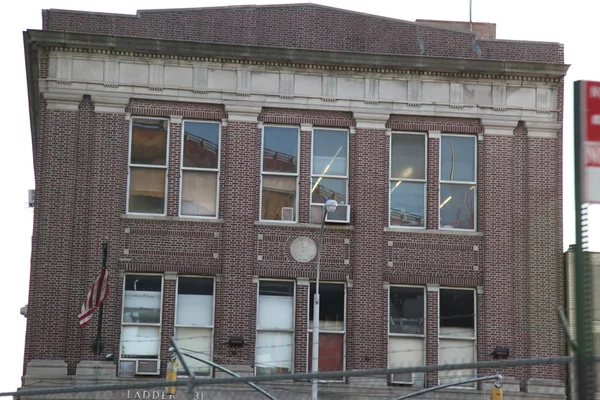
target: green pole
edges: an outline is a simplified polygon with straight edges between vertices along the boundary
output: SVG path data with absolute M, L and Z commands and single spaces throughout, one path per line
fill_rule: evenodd
M 577 400 L 593 400 L 595 383 L 592 317 L 592 276 L 584 258 L 583 243 L 582 209 L 583 205 L 582 180 L 582 144 L 584 133 L 587 108 L 585 97 L 586 81 L 576 81 L 574 85 L 574 100 L 575 104 L 574 123 L 574 131 L 575 213 L 576 235 L 575 258 L 575 294 L 576 316 L 576 333 L 577 347 L 575 353 L 576 381 Z

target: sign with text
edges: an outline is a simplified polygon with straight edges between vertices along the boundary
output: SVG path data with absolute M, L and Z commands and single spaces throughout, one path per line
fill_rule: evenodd
M 600 82 L 584 81 L 579 81 L 581 97 L 580 114 L 580 125 L 582 129 L 581 136 L 581 161 L 583 166 L 581 179 L 582 189 L 582 199 L 583 203 L 593 203 L 600 204 Z

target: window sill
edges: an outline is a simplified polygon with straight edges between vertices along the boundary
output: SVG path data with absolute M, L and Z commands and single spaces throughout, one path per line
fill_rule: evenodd
M 150 220 L 169 221 L 177 221 L 205 223 L 223 223 L 223 219 L 213 218 L 190 217 L 176 216 L 149 215 L 135 214 L 121 214 L 121 218 L 126 219 Z
M 447 235 L 470 236 L 483 236 L 483 232 L 476 231 L 454 230 L 427 229 L 408 228 L 395 227 L 385 227 L 383 231 L 388 232 L 414 233 L 419 234 L 432 234 L 436 235 L 438 234 Z
M 254 224 L 258 226 L 269 226 L 299 228 L 320 229 L 321 225 L 320 224 L 302 223 L 275 222 L 265 221 L 255 221 Z M 354 225 L 337 224 L 325 224 L 325 229 L 342 230 L 354 230 Z

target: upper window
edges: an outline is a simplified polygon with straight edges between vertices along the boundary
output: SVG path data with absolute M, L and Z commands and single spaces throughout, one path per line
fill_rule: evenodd
M 130 137 L 128 191 L 127 212 L 132 213 L 155 214 L 164 215 L 166 211 L 166 183 L 168 152 L 168 120 L 164 119 L 142 118 L 131 118 Z
M 345 366 L 344 358 L 345 328 L 345 285 L 338 283 L 320 283 L 319 288 L 320 299 L 319 312 L 319 328 L 320 332 L 319 341 L 319 371 L 339 371 L 344 370 Z M 316 284 L 311 282 L 310 286 L 309 309 L 309 340 L 308 363 L 312 366 L 312 333 L 314 318 L 314 296 L 316 292 Z
M 476 229 L 476 177 L 477 173 L 476 166 L 476 136 L 442 135 L 440 142 L 440 168 L 439 225 L 440 229 L 453 229 L 472 230 Z
M 426 326 L 425 313 L 426 305 L 425 288 L 421 287 L 401 286 L 390 286 L 389 291 L 389 313 L 388 364 L 389 368 L 395 368 L 425 365 L 425 348 Z M 408 373 L 392 374 L 391 380 L 393 383 L 412 384 L 423 387 L 425 373 Z
M 476 302 L 475 291 L 471 289 L 440 288 L 439 293 L 439 339 L 438 364 L 472 363 L 476 361 Z M 446 371 L 439 371 L 438 375 L 440 384 L 446 384 L 476 376 L 476 370 L 448 370 Z M 469 388 L 474 384 L 467 384 Z
M 149 275 L 127 274 L 124 281 L 121 345 L 121 358 L 158 359 L 160 350 L 160 338 L 162 307 L 162 275 Z
M 259 281 L 257 319 L 256 358 L 256 375 L 291 373 L 293 365 L 294 331 L 294 282 L 288 281 Z
M 183 121 L 183 128 L 181 170 L 180 216 L 207 217 L 218 217 L 218 204 L 220 157 L 220 124 L 215 122 Z
M 214 312 L 214 282 L 213 278 L 185 277 L 178 277 L 175 322 L 175 337 L 179 347 L 201 358 L 212 360 L 212 347 Z M 206 374 L 210 373 L 210 367 L 204 363 L 191 358 L 186 358 L 187 363 L 195 374 Z M 178 373 L 184 373 L 183 367 L 180 363 Z
M 312 223 L 321 223 L 323 216 L 323 204 L 330 199 L 336 200 L 343 207 L 338 207 L 336 211 L 328 214 L 328 220 L 347 221 L 348 203 L 348 131 L 336 129 L 313 129 L 312 148 L 311 195 L 311 211 L 310 215 Z
M 295 127 L 273 126 L 263 126 L 261 193 L 260 220 L 297 221 L 298 216 L 297 209 L 298 163 L 299 137 L 299 128 Z
M 390 226 L 399 226 L 423 228 L 426 226 L 425 218 L 426 206 L 426 164 L 427 160 L 426 145 L 426 135 L 418 133 L 392 133 L 391 138 L 390 186 L 390 209 L 389 222 Z

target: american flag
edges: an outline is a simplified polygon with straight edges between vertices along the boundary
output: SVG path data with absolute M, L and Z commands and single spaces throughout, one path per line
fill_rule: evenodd
M 109 273 L 107 269 L 102 269 L 100 275 L 94 283 L 88 293 L 84 302 L 81 307 L 81 311 L 78 315 L 79 322 L 81 327 L 86 326 L 90 321 L 94 312 L 96 307 L 99 307 L 108 295 L 109 289 L 108 285 Z

